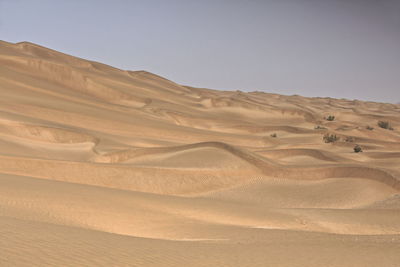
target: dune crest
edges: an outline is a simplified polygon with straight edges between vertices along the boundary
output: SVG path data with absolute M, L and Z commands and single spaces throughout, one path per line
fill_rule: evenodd
M 76 266 L 327 266 L 398 266 L 400 257 L 400 105 L 340 99 L 287 96 L 258 92 L 222 91 L 184 86 L 146 71 L 128 71 L 75 57 L 28 42 L 14 44 L 0 41 L 0 265 L 11 266 Z M 335 136 L 339 139 L 325 144 L 323 136 Z M 388 130 L 377 125 L 379 121 L 389 122 Z M 356 154 L 353 149 L 357 143 L 364 151 Z

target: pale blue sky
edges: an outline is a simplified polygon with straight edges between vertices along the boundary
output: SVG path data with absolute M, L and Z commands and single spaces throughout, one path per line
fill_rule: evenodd
M 307 96 L 323 96 L 391 102 L 400 102 L 400 0 L 230 0 L 148 0 L 144 1 L 126 0 L 0 0 L 0 39 L 11 42 L 28 41 L 70 54 L 130 70 L 145 70 L 161 75 L 178 83 L 199 87 L 249 91 L 259 90 L 284 94 L 297 94 Z

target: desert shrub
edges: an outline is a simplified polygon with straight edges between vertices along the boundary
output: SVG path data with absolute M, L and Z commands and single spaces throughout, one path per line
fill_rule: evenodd
M 327 133 L 329 134 L 325 134 L 323 137 L 324 142 L 327 143 L 333 143 L 339 140 L 339 137 L 336 136 L 336 134 L 331 134 Z
M 276 135 L 278 134 L 274 133 L 270 135 L 271 137 L 276 138 L 278 136 Z
M 367 127 L 366 125 L 366 129 L 369 130 L 373 130 L 374 128 L 368 125 Z
M 393 129 L 388 121 L 379 121 L 378 124 L 378 126 L 384 129 L 386 129 L 393 130 Z
M 326 116 L 326 120 L 330 121 L 334 121 L 335 120 L 335 116 L 331 115 L 330 114 L 327 118 Z
M 318 125 L 314 127 L 315 130 L 319 130 L 326 129 L 328 128 Z
M 363 152 L 361 146 L 360 147 L 357 143 L 357 145 L 355 145 L 354 150 L 355 153 Z
M 348 135 L 345 139 L 345 142 L 354 142 L 355 141 L 353 137 L 349 136 Z

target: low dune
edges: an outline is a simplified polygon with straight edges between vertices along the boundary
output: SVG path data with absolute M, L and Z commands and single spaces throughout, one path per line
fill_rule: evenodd
M 221 91 L 180 85 L 157 75 L 144 71 L 127 71 L 68 55 L 28 42 L 14 44 L 0 41 L 0 266 L 327 266 L 400 266 L 400 105 L 340 99 L 277 95 L 260 92 Z M 328 143 L 324 142 L 324 135 L 335 135 L 338 139 Z M 391 129 L 380 128 L 378 121 L 389 122 Z M 356 154 L 353 149 L 357 143 L 364 151 Z M 331 114 L 335 120 L 326 120 Z

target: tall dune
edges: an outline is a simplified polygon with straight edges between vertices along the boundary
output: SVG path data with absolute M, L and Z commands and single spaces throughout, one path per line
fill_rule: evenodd
M 68 55 L 28 42 L 13 44 L 0 40 L 0 266 L 350 266 L 400 266 L 400 105 L 340 99 L 287 96 L 258 92 L 222 91 L 184 86 L 146 71 L 127 71 Z M 325 143 L 322 137 L 327 134 L 340 138 L 332 143 Z M 378 121 L 388 121 L 393 129 L 378 127 Z M 361 145 L 363 153 L 354 153 L 355 144 Z M 325 119 L 330 115 L 335 116 L 333 121 Z

